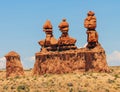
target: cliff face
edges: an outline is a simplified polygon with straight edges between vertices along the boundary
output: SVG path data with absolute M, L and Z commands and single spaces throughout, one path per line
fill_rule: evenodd
M 59 52 L 60 51 L 52 52 L 40 52 L 36 53 L 36 59 L 33 70 L 33 74 L 37 74 L 39 75 L 47 73 L 51 73 L 53 74 L 57 73 L 58 74 L 63 73 L 67 73 L 75 71 L 81 71 L 79 72 L 89 71 L 104 72 L 108 72 L 109 70 L 107 65 L 105 52 L 103 48 L 99 45 L 93 49 L 82 48 L 74 50 L 63 51 Z

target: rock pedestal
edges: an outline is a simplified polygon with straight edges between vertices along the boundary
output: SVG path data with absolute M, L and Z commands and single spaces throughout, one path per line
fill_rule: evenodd
M 58 52 L 50 52 L 46 53 L 40 52 L 36 53 L 36 59 L 33 70 L 33 74 L 36 75 L 40 75 L 48 73 L 55 74 L 68 73 L 76 71 L 83 72 L 87 71 L 102 72 L 109 72 L 108 66 L 107 65 L 105 52 L 103 48 L 99 45 L 97 46 L 93 49 L 82 48 L 74 50 L 70 50 Z
M 9 52 L 9 53 L 5 55 L 6 61 L 6 77 L 11 77 L 20 76 L 24 75 L 24 71 L 21 63 L 19 54 L 13 51 Z

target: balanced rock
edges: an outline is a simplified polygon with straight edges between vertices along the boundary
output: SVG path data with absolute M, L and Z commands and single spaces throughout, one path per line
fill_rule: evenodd
M 89 29 L 90 31 L 90 29 L 94 30 L 96 27 L 96 17 L 94 15 L 96 14 L 92 11 L 89 11 L 87 15 L 88 15 L 86 19 L 85 20 L 84 24 L 85 28 Z
M 17 53 L 13 51 L 9 52 L 9 53 L 5 55 L 6 61 L 6 77 L 12 77 L 19 76 L 23 76 L 24 75 L 24 71 L 20 60 L 20 55 Z
M 43 26 L 43 30 L 46 34 L 46 38 L 45 39 L 38 42 L 41 47 L 41 51 L 53 51 L 57 50 L 57 46 L 58 42 L 54 37 L 52 33 L 52 25 L 50 21 L 48 19 L 45 24 Z
M 92 11 L 89 11 L 87 15 L 87 17 L 84 21 L 84 27 L 87 28 L 87 33 L 86 31 L 87 35 L 87 43 L 88 41 L 87 48 L 89 48 L 90 49 L 95 47 L 99 44 L 98 41 L 98 34 L 95 29 L 96 27 L 96 17 L 94 15 L 96 14 Z
M 66 19 L 63 19 L 61 23 L 60 23 L 58 27 L 59 27 L 59 29 L 62 33 L 58 40 L 58 46 L 60 51 L 65 50 L 69 50 L 78 48 L 75 46 L 76 41 L 77 40 L 69 36 L 68 32 L 69 30 L 69 25 L 66 21 Z

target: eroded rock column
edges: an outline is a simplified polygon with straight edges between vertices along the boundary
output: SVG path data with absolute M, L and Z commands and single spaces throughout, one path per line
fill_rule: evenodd
M 78 48 L 75 46 L 76 41 L 77 40 L 69 36 L 68 32 L 69 30 L 69 25 L 67 21 L 66 23 L 66 19 L 63 19 L 61 23 L 60 23 L 58 27 L 59 27 L 59 29 L 62 33 L 58 40 L 58 46 L 60 51 L 69 50 Z
M 86 58 L 86 71 L 91 70 L 100 72 L 101 71 L 109 72 L 109 69 L 107 64 L 105 51 L 103 47 L 101 45 L 98 40 L 98 34 L 96 30 L 95 30 L 97 25 L 96 20 L 95 13 L 93 11 L 89 11 L 87 15 L 87 17 L 84 22 L 84 27 L 87 28 L 87 33 L 86 31 L 87 35 L 87 41 L 88 43 L 86 47 L 89 52 L 96 52 L 94 55 L 94 60 L 90 60 L 88 55 Z
M 48 19 L 43 26 L 43 30 L 46 34 L 46 38 L 45 39 L 38 42 L 41 47 L 41 51 L 45 52 L 48 51 L 56 51 L 57 49 L 57 44 L 58 42 L 53 35 L 52 25 L 50 21 Z
M 96 14 L 92 11 L 89 11 L 86 18 L 84 22 L 84 27 L 87 28 L 87 33 L 86 31 L 87 37 L 87 43 L 88 41 L 87 48 L 89 48 L 90 49 L 96 47 L 98 44 L 99 46 L 98 41 L 98 34 L 95 29 L 96 27 L 96 17 L 94 15 Z

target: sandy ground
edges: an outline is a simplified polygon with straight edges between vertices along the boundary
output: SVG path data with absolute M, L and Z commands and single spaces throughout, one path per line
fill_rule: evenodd
M 96 73 L 90 72 L 80 73 L 78 72 L 66 74 L 58 74 L 60 75 L 54 74 L 47 74 L 39 76 L 32 76 L 32 71 L 30 70 L 26 70 L 25 72 L 25 76 L 22 77 L 8 78 L 5 77 L 6 72 L 4 71 L 0 71 L 0 92 L 120 92 L 120 67 L 116 67 L 118 66 L 114 67 L 110 67 L 111 71 L 110 73 Z

